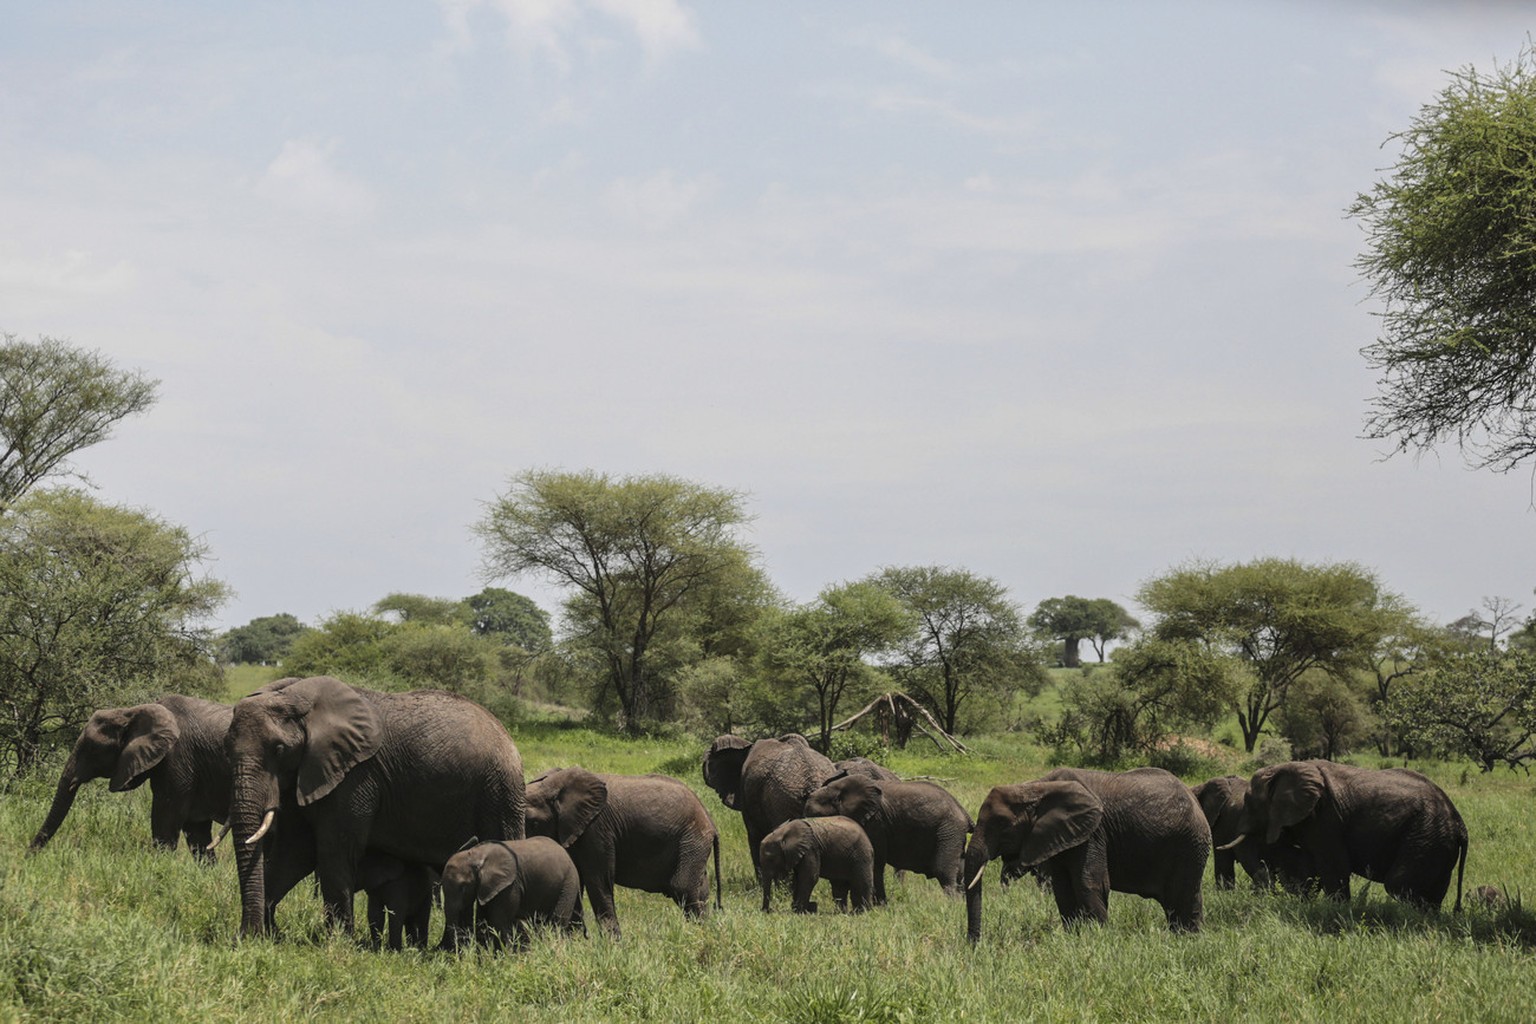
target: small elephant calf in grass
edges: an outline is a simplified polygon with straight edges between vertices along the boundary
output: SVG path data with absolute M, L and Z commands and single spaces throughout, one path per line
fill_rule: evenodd
M 441 948 L 451 950 L 472 933 L 482 940 L 524 947 L 532 925 L 546 925 L 586 933 L 580 901 L 580 879 L 574 863 L 560 844 L 543 836 L 518 840 L 486 842 L 455 854 L 445 865 L 441 879 L 445 925 Z
M 773 883 L 793 876 L 792 910 L 797 913 L 814 913 L 818 907 L 810 897 L 819 878 L 825 878 L 831 883 L 834 899 L 840 909 L 848 909 L 848 897 L 852 895 L 852 911 L 868 910 L 872 906 L 874 885 L 872 845 L 863 828 L 849 817 L 835 816 L 797 819 L 782 824 L 761 841 L 759 853 L 764 909 L 768 909 Z

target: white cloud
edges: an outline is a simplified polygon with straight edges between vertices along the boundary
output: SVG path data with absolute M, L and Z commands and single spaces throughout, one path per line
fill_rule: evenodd
M 687 215 L 697 202 L 708 195 L 713 187 L 712 179 L 678 180 L 669 169 L 642 180 L 620 179 L 610 184 L 605 194 L 605 203 L 615 215 L 628 222 L 652 230 L 668 227 Z
M 470 16 L 474 9 L 487 4 L 505 20 L 508 44 L 521 55 L 541 55 L 563 73 L 569 73 L 573 65 L 572 49 L 599 47 L 605 21 L 620 23 L 637 37 L 648 64 L 655 64 L 679 51 L 698 47 L 701 42 L 692 14 L 675 0 L 438 0 L 446 24 L 458 50 L 468 48 L 471 33 Z
M 376 206 L 376 195 L 366 183 L 340 170 L 332 164 L 337 145 L 334 140 L 321 145 L 305 140 L 288 140 L 254 187 L 257 194 L 275 205 L 306 215 L 318 215 L 344 220 L 361 220 L 371 216 Z

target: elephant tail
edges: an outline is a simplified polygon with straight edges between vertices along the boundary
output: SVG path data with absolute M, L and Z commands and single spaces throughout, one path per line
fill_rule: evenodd
M 1464 834 L 1461 840 L 1457 871 L 1457 895 L 1453 913 L 1458 914 L 1462 913 L 1463 879 L 1464 869 L 1469 842 L 1468 837 Z
M 712 840 L 715 874 L 715 905 L 717 910 L 722 910 L 720 859 L 720 843 L 718 830 Z

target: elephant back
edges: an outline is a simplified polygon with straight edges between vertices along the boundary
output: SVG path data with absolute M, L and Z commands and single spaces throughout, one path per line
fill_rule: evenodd
M 742 807 L 758 818 L 758 824 L 765 831 L 801 816 L 806 798 L 838 771 L 831 761 L 799 738 L 797 742 L 792 739 L 765 739 L 753 744 L 742 767 Z

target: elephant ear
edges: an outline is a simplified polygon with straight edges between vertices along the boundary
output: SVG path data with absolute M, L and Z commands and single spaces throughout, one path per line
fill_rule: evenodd
M 749 742 L 740 737 L 727 734 L 717 738 L 704 758 L 702 766 L 704 780 L 708 786 L 716 792 L 726 807 L 736 810 L 743 766 L 751 747 Z
M 596 774 L 578 767 L 568 771 L 556 802 L 556 840 L 567 849 L 578 840 L 596 816 L 607 805 L 608 787 Z
M 845 785 L 842 802 L 844 809 L 844 814 L 864 826 L 874 819 L 883 802 L 883 789 L 878 781 L 863 776 L 854 776 Z
M 1032 867 L 1066 850 L 1086 842 L 1103 820 L 1103 805 L 1095 795 L 1079 783 L 1071 781 L 1054 781 L 1041 784 L 1038 797 L 1032 810 L 1033 820 L 1029 833 L 1024 841 L 1018 861 L 1020 868 Z
M 480 851 L 473 862 L 478 883 L 476 899 L 480 906 L 488 903 L 507 889 L 518 879 L 520 867 L 518 856 L 512 848 L 503 843 L 498 843 L 488 849 L 499 847 L 506 852 L 506 856 L 488 857 L 486 851 Z
M 123 745 L 109 787 L 115 793 L 135 788 L 143 782 L 143 776 L 164 759 L 179 738 L 179 726 L 174 715 L 163 705 L 152 703 L 128 709 L 129 720 L 122 737 Z
M 814 827 L 807 821 L 802 821 L 798 826 L 788 829 L 780 838 L 786 869 L 794 869 L 810 850 L 814 834 Z
M 372 704 L 356 689 L 332 677 L 314 677 L 289 683 L 284 691 L 308 699 L 311 705 L 303 720 L 308 739 L 298 775 L 298 801 L 301 806 L 309 805 L 330 793 L 345 777 L 346 773 L 376 753 L 382 740 L 382 724 Z
M 1314 763 L 1296 762 L 1275 773 L 1269 789 L 1267 843 L 1272 845 L 1278 842 L 1283 829 L 1301 823 L 1314 813 L 1327 788 L 1323 773 Z

